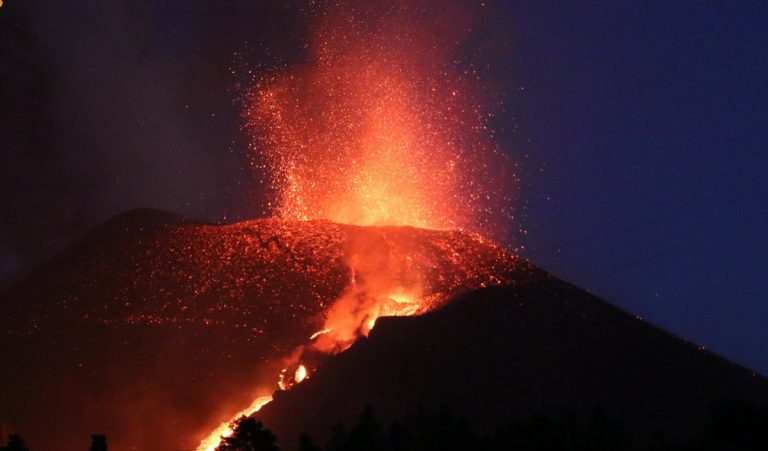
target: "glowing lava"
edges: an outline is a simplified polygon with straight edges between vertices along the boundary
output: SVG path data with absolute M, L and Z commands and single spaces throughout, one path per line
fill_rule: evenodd
M 298 383 L 302 382 L 307 376 L 307 370 L 305 366 L 300 364 L 296 371 L 294 377 L 295 382 Z
M 477 234 L 457 231 L 433 231 L 408 227 L 367 227 L 335 224 L 327 221 L 295 221 L 263 219 L 224 226 L 178 226 L 165 228 L 157 241 L 145 239 L 148 247 L 130 246 L 131 252 L 138 253 L 135 261 L 144 263 L 126 274 L 126 280 L 141 287 L 154 287 L 149 292 L 166 292 L 161 283 L 171 280 L 183 282 L 171 292 L 174 296 L 168 302 L 121 305 L 126 311 L 117 313 L 134 321 L 145 319 L 164 325 L 192 321 L 200 327 L 210 324 L 247 324 L 239 329 L 256 335 L 279 334 L 281 342 L 291 344 L 279 347 L 268 357 L 274 368 L 286 368 L 276 379 L 254 380 L 254 386 L 263 386 L 267 382 L 277 388 L 289 389 L 297 383 L 296 372 L 302 364 L 309 378 L 323 356 L 342 351 L 354 343 L 357 338 L 368 333 L 379 317 L 420 314 L 439 307 L 457 293 L 494 284 L 512 283 L 520 263 L 518 258 L 501 247 Z M 176 297 L 191 300 L 176 312 L 173 301 Z M 240 415 L 234 413 L 226 416 L 236 420 Z
M 503 216 L 509 202 L 507 189 L 487 122 L 492 115 L 475 96 L 472 84 L 480 76 L 469 62 L 460 60 L 453 54 L 459 38 L 470 31 L 465 12 L 445 5 L 415 5 L 411 2 L 341 2 L 315 12 L 313 18 L 306 63 L 282 73 L 273 73 L 260 79 L 245 97 L 247 130 L 251 132 L 257 162 L 269 169 L 277 196 L 274 213 L 286 219 L 329 219 L 335 222 L 362 225 L 407 225 L 435 229 L 466 229 L 487 232 L 493 217 Z
M 222 423 L 206 438 L 198 445 L 197 451 L 215 451 L 221 442 L 222 437 L 229 437 L 233 432 L 230 426 L 234 421 L 243 416 L 249 416 L 259 411 L 261 408 L 272 400 L 272 396 L 267 395 L 256 398 L 247 408 L 242 410 L 236 414 L 228 421 Z
M 467 11 L 439 2 L 359 2 L 342 0 L 313 10 L 305 63 L 283 72 L 274 72 L 260 78 L 245 96 L 246 129 L 252 134 L 255 163 L 268 170 L 276 196 L 273 214 L 286 221 L 328 219 L 332 222 L 365 226 L 394 225 L 446 230 L 465 229 L 486 233 L 500 217 L 505 224 L 509 191 L 487 122 L 492 116 L 474 94 L 478 73 L 470 62 L 454 56 L 460 38 L 471 31 L 466 21 Z M 309 377 L 315 366 L 305 367 L 307 356 L 339 353 L 370 332 L 379 317 L 414 315 L 429 311 L 446 301 L 450 292 L 432 289 L 448 281 L 447 274 L 435 274 L 438 262 L 415 252 L 420 243 L 398 240 L 389 230 L 372 239 L 370 230 L 351 230 L 345 243 L 344 260 L 350 276 L 343 292 L 326 310 L 323 328 L 287 357 L 277 385 L 285 391 Z M 476 275 L 469 273 L 453 281 L 462 289 L 473 288 Z M 219 429 L 197 449 L 208 449 Z M 459 249 L 449 257 L 460 261 Z M 479 285 L 501 281 L 491 278 Z

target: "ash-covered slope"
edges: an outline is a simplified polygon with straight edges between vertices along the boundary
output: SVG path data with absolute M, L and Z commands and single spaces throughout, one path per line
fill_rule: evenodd
M 255 389 L 272 390 L 281 359 L 322 327 L 329 309 L 344 295 L 386 314 L 387 301 L 396 304 L 411 295 L 423 300 L 412 312 L 421 313 L 440 305 L 454 294 L 482 286 L 515 282 L 528 267 L 502 248 L 473 234 L 421 230 L 408 227 L 355 227 L 323 221 L 300 222 L 265 219 L 220 226 L 197 223 L 153 210 L 137 210 L 114 218 L 0 295 L 0 362 L 0 424 L 24 436 L 32 449 L 78 450 L 87 447 L 90 432 L 108 433 L 111 449 L 139 449 L 144 450 L 191 449 L 216 425 L 251 402 Z
M 541 271 L 531 271 L 526 281 L 515 286 L 482 289 L 463 296 L 441 309 L 419 317 L 381 319 L 368 338 L 359 341 L 347 351 L 326 361 L 310 379 L 281 395 L 255 415 L 277 434 L 284 449 L 294 449 L 300 433 L 310 433 L 317 443 L 325 443 L 333 426 L 339 422 L 352 427 L 366 404 L 372 406 L 384 428 L 394 419 L 408 417 L 420 407 L 434 410 L 445 404 L 487 433 L 516 419 L 539 414 L 560 418 L 567 412 L 586 417 L 598 406 L 612 419 L 620 421 L 630 436 L 641 446 L 660 439 L 673 443 L 698 434 L 709 413 L 708 407 L 721 400 L 745 400 L 758 404 L 768 403 L 768 380 L 748 370 L 663 331 Z

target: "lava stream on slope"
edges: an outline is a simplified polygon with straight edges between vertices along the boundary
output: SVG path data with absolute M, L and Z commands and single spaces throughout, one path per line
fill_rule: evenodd
M 323 357 L 344 351 L 360 336 L 367 335 L 381 316 L 407 316 L 416 315 L 435 309 L 447 301 L 450 295 L 463 290 L 512 282 L 497 271 L 514 258 L 502 252 L 503 257 L 498 260 L 500 268 L 478 266 L 481 260 L 462 257 L 463 246 L 456 246 L 457 241 L 469 238 L 471 242 L 499 251 L 498 247 L 477 235 L 452 232 L 435 232 L 441 234 L 455 235 L 438 246 L 442 253 L 449 249 L 443 256 L 455 268 L 461 268 L 463 263 L 475 263 L 465 268 L 468 272 L 453 275 L 452 280 L 434 271 L 445 269 L 436 253 L 431 255 L 416 251 L 417 246 L 414 234 L 431 233 L 421 229 L 394 227 L 371 228 L 367 227 L 345 226 L 350 228 L 346 239 L 343 259 L 349 270 L 349 281 L 343 292 L 326 311 L 323 328 L 310 336 L 307 344 L 298 346 L 284 361 L 285 366 L 279 375 L 278 386 L 280 390 L 287 390 L 306 379 Z M 229 425 L 240 416 L 254 414 L 272 399 L 266 394 L 255 399 L 249 407 L 238 412 L 227 421 L 223 422 L 198 445 L 197 451 L 214 451 L 223 438 L 233 433 Z M 309 371 L 305 363 L 312 364 Z
M 379 316 L 418 314 L 438 308 L 455 294 L 485 286 L 513 283 L 528 266 L 512 253 L 478 235 L 457 231 L 436 231 L 407 227 L 352 226 L 329 222 L 262 219 L 221 226 L 193 223 L 154 211 L 139 210 L 115 218 L 0 295 L 0 302 L 8 308 L 0 320 L 7 345 L 0 350 L 0 358 L 26 370 L 0 375 L 0 387 L 16 387 L 1 392 L 0 419 L 31 438 L 30 447 L 76 449 L 84 433 L 109 431 L 112 446 L 145 449 L 193 448 L 217 426 L 249 406 L 252 400 L 278 389 L 276 377 L 284 367 L 290 376 L 303 364 L 309 376 L 322 357 L 339 352 L 366 333 Z

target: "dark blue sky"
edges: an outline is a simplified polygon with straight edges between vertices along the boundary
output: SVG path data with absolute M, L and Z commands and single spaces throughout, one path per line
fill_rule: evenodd
M 525 254 L 545 268 L 662 327 L 768 375 L 768 301 L 765 287 L 768 280 L 768 152 L 768 9 L 765 2 L 646 1 L 642 2 L 507 2 L 516 41 L 507 61 L 508 72 L 525 90 L 510 106 L 520 123 L 514 137 L 513 154 L 525 156 L 523 202 L 527 202 Z
M 765 2 L 641 1 L 637 2 L 500 1 L 476 38 L 492 67 L 489 76 L 506 95 L 506 113 L 497 117 L 502 148 L 520 163 L 521 191 L 517 200 L 522 224 L 528 233 L 512 244 L 545 269 L 667 329 L 768 375 L 768 305 L 764 289 L 768 278 L 768 141 L 766 134 L 768 99 L 768 7 Z M 132 207 L 151 206 L 196 217 L 238 219 L 260 214 L 252 199 L 260 192 L 244 156 L 231 69 L 277 56 L 288 62 L 295 56 L 301 32 L 295 12 L 274 3 L 241 0 L 223 3 L 171 0 L 163 2 L 7 0 L 0 12 L 0 135 L 3 145 L 0 169 L 4 186 L 0 240 L 0 278 L 26 270 L 101 221 Z

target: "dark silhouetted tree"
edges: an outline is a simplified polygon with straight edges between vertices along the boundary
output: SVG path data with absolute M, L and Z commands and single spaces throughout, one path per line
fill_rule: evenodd
M 276 436 L 268 429 L 263 428 L 262 423 L 252 418 L 243 416 L 233 423 L 233 435 L 223 438 L 221 444 L 217 447 L 217 451 L 280 451 L 276 444 Z
M 420 408 L 416 414 L 395 422 L 390 429 L 388 441 L 388 449 L 403 450 L 434 450 L 447 451 L 472 449 L 473 450 L 486 450 L 485 440 L 473 434 L 468 422 L 461 418 L 456 417 L 449 408 L 443 406 L 435 412 Z
M 530 418 L 513 422 L 496 437 L 497 449 L 513 449 L 523 451 L 557 451 L 573 449 L 573 440 L 576 427 L 571 423 L 564 424 L 548 417 L 540 416 L 535 416 Z
M 24 441 L 19 435 L 15 434 L 8 435 L 6 446 L 1 449 L 4 451 L 29 451 L 29 449 L 26 445 Z
M 411 449 L 414 440 L 413 433 L 410 428 L 405 425 L 400 421 L 394 421 L 390 428 L 388 438 L 388 448 L 394 450 L 398 450 Z
M 347 449 L 358 451 L 375 451 L 383 448 L 383 440 L 384 436 L 380 425 L 376 419 L 372 407 L 366 406 L 359 418 L 358 424 L 350 431 L 347 441 L 348 445 Z
M 335 425 L 332 429 L 330 438 L 326 446 L 326 451 L 345 451 L 347 448 L 347 437 L 346 430 L 343 425 L 339 423 Z
M 618 451 L 627 450 L 631 448 L 628 437 L 626 436 L 620 423 L 610 420 L 603 409 L 598 407 L 593 410 L 590 419 L 588 426 L 583 435 L 583 443 L 579 448 L 584 449 L 599 451 L 603 450 L 608 451 Z
M 319 446 L 315 445 L 311 437 L 307 434 L 301 434 L 299 442 L 299 446 L 298 451 L 322 451 Z
M 108 447 L 106 437 L 106 435 L 98 434 L 91 435 L 92 440 L 91 445 L 89 451 L 108 451 Z

